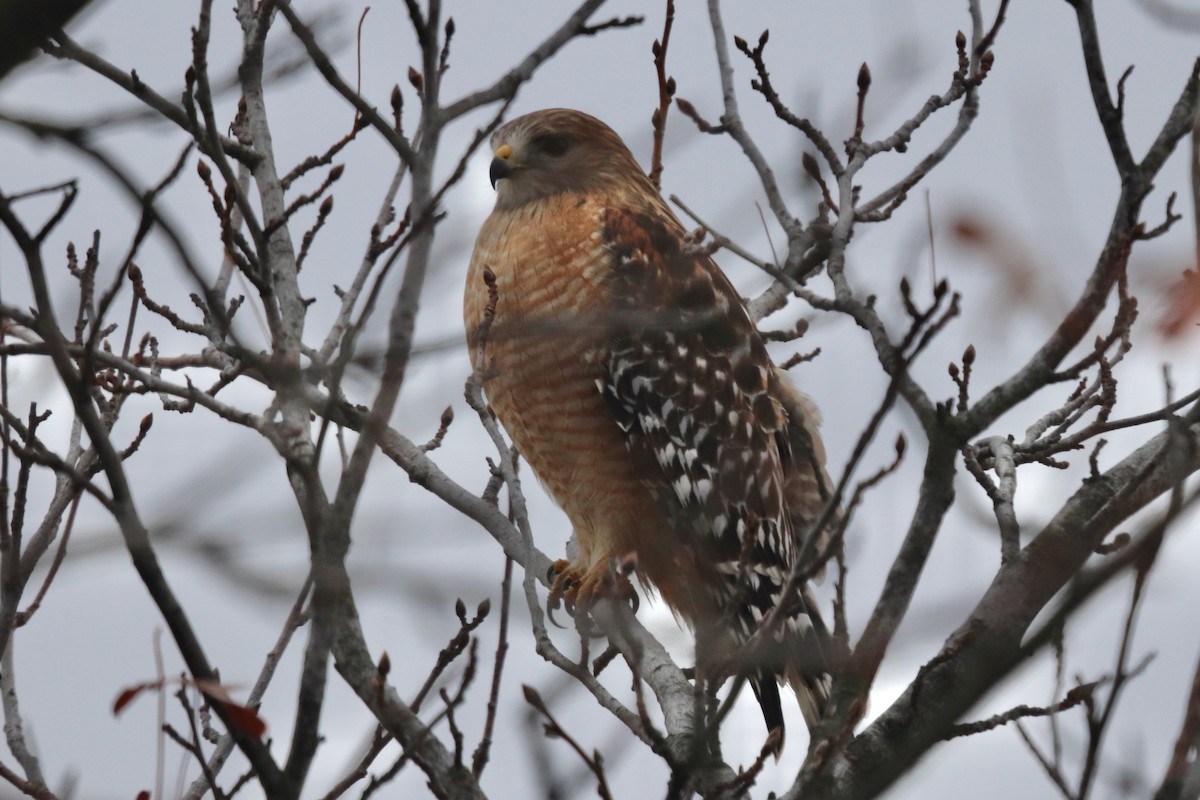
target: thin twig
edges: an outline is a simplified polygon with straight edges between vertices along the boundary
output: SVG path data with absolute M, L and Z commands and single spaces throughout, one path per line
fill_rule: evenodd
M 676 88 L 675 80 L 666 73 L 666 62 L 675 12 L 674 0 L 666 0 L 666 7 L 661 38 L 653 42 L 652 51 L 657 79 L 659 102 L 651 118 L 653 134 L 653 146 L 650 170 L 648 176 L 655 189 L 661 189 L 661 178 L 663 170 L 663 144 L 665 137 L 667 117 Z

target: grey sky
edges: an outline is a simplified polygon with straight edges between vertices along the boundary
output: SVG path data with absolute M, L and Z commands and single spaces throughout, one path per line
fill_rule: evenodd
M 977 391 L 1004 377 L 1048 331 L 1048 314 L 1074 298 L 1102 243 L 1116 194 L 1116 176 L 1088 95 L 1071 8 L 1060 1 L 1013 4 L 982 94 L 982 115 L 962 145 L 925 183 L 935 223 L 938 273 L 964 294 L 963 315 L 918 364 L 917 376 L 951 396 L 945 365 L 972 342 L 978 350 Z M 126 412 L 125 436 L 148 410 L 157 417 L 151 437 L 129 465 L 144 516 L 158 528 L 168 573 L 226 681 L 248 687 L 276 636 L 308 564 L 305 536 L 280 464 L 263 441 L 200 412 L 181 417 L 144 398 Z M 153 784 L 155 700 L 145 696 L 115 720 L 109 707 L 119 688 L 153 677 L 152 631 L 161 624 L 102 510 L 87 502 L 66 566 L 37 619 L 14 640 L 22 709 L 49 776 L 79 775 L 81 798 L 126 798 Z M 729 32 L 753 40 L 769 26 L 768 61 L 780 93 L 839 142 L 850 132 L 857 66 L 867 60 L 875 77 L 867 112 L 867 136 L 884 135 L 950 82 L 956 29 L 969 27 L 965 3 L 934 0 L 827 2 L 726 3 Z M 413 694 L 454 627 L 453 600 L 496 599 L 504 559 L 492 540 L 380 459 L 373 465 L 352 555 L 368 643 L 392 655 L 394 683 Z M 432 435 L 447 404 L 459 415 L 436 459 L 453 477 L 482 491 L 489 446 L 461 397 L 469 366 L 460 336 L 462 283 L 474 232 L 491 206 L 485 151 L 450 196 L 418 327 L 419 342 L 435 346 L 417 360 L 393 423 L 418 442 Z M 1194 518 L 1167 544 L 1138 628 L 1134 658 L 1154 649 L 1159 656 L 1128 691 L 1110 739 L 1104 779 L 1115 782 L 1125 767 L 1154 783 L 1162 776 L 1200 643 L 1194 620 L 1200 589 L 1193 576 L 1200 550 Z M 578 107 L 608 121 L 647 164 L 656 91 L 649 47 L 662 25 L 658 3 L 619 2 L 604 15 L 648 14 L 645 26 L 574 42 L 519 93 L 512 113 L 559 105 Z M 610 745 L 623 737 L 580 689 L 557 696 L 558 675 L 535 655 L 519 601 L 499 738 L 483 787 L 499 798 L 530 797 L 536 785 L 521 682 L 542 688 L 562 722 L 586 746 L 606 750 L 616 797 L 658 796 L 665 771 L 640 744 Z M 871 709 L 881 712 L 966 615 L 998 566 L 999 545 L 976 519 L 991 512 L 980 489 L 963 481 L 958 510 L 939 539 L 920 591 L 881 674 Z M 1133 282 L 1143 309 L 1132 356 L 1120 367 L 1122 414 L 1149 410 L 1162 402 L 1161 363 L 1171 362 L 1176 386 L 1188 390 L 1200 381 L 1195 335 L 1167 344 L 1153 332 L 1167 285 L 1192 263 L 1186 161 L 1176 154 L 1146 209 L 1154 226 L 1170 191 L 1179 191 L 1186 224 L 1135 252 Z M 760 222 L 761 192 L 740 150 L 727 138 L 706 136 L 673 110 L 668 135 L 664 185 L 720 231 L 762 257 L 783 235 Z M 1198 34 L 1169 30 L 1127 0 L 1107 0 L 1099 17 L 1111 82 L 1130 63 L 1126 117 L 1135 152 L 1144 150 L 1182 87 L 1197 52 Z M 75 23 L 71 35 L 172 98 L 181 90 L 195 11 L 191 3 L 109 0 Z M 337 308 L 330 285 L 349 280 L 396 160 L 369 131 L 347 151 L 333 219 L 304 267 L 311 333 L 322 336 Z M 832 468 L 839 471 L 885 385 L 866 336 L 847 321 L 821 318 L 805 339 L 776 353 L 821 347 L 823 354 L 792 377 L 821 406 Z M 0 185 L 7 193 L 79 176 L 83 192 L 50 253 L 103 231 L 101 259 L 110 269 L 122 257 L 138 218 L 129 204 L 80 158 L 0 126 Z M 1010 729 L 942 745 L 892 792 L 896 798 L 1053 796 L 1053 789 Z M 549 1 L 505 3 L 448 2 L 457 26 L 445 94 L 456 97 L 496 78 L 558 24 L 570 4 Z M 872 493 L 851 531 L 850 627 L 859 631 L 898 545 L 920 475 L 920 453 L 910 453 L 903 470 Z M 892 321 L 902 316 L 893 288 L 904 273 L 923 297 L 931 287 L 924 195 L 918 191 L 889 224 L 860 230 L 850 253 L 852 278 L 879 293 Z M 100 78 L 42 56 L 0 86 L 0 108 L 65 121 L 92 120 L 135 104 Z M 344 135 L 354 116 L 309 68 L 280 80 L 269 97 L 279 162 L 286 167 Z M 384 108 L 417 55 L 401 3 L 379 4 L 367 15 L 363 37 L 363 92 Z M 701 3 L 681 0 L 668 63 L 682 96 L 715 120 L 720 100 L 710 29 Z M 801 183 L 798 140 L 749 89 L 750 62 L 735 60 L 742 113 L 804 219 L 816 200 Z M 334 680 L 309 796 L 318 796 L 344 772 L 373 727 L 367 712 Z M 1091 680 L 1110 669 L 1128 590 L 1125 581 L 1104 593 L 1068 632 L 1069 671 Z M 98 139 L 149 184 L 164 175 L 185 141 L 175 129 L 141 120 L 99 132 Z M 220 253 L 209 203 L 190 166 L 166 200 L 200 262 L 215 273 Z M 989 220 L 1036 282 L 1033 295 L 1020 295 L 995 261 L 955 240 L 949 228 L 964 215 Z M 1082 454 L 1068 477 L 1039 467 L 1022 468 L 1018 510 L 1031 531 L 1051 514 L 1087 463 Z M 337 49 L 339 70 L 352 76 L 358 4 L 306 2 L 296 6 Z M 1053 664 L 1041 657 L 1006 682 L 974 714 L 982 718 L 1016 704 L 1049 702 Z M 152 295 L 183 312 L 192 286 L 157 239 L 139 258 Z M 866 195 L 890 185 L 949 127 L 946 112 L 915 137 L 908 155 L 879 158 L 864 175 Z M 287 742 L 299 660 L 295 643 L 262 708 L 277 744 Z M 69 409 L 46 364 L 13 363 L 15 393 L 54 407 L 62 436 Z M 748 693 L 725 732 L 726 755 L 745 764 L 761 746 L 762 721 Z M 554 557 L 568 534 L 565 517 L 527 480 L 537 544 Z M 759 790 L 786 788 L 804 753 L 799 709 L 789 708 L 791 737 L 782 761 L 769 765 Z M 218 3 L 211 60 L 217 76 L 234 68 L 240 34 L 226 4 Z M 0 277 L 6 303 L 27 293 L 17 252 L 0 234 Z M 896 431 L 914 432 L 911 415 L 900 409 L 867 457 L 867 472 L 889 459 Z M 644 606 L 643 619 L 688 662 L 687 640 L 661 608 Z M 1069 389 L 1011 413 L 993 433 L 1018 435 Z M 764 288 L 767 277 L 724 253 L 719 258 L 746 296 Z M 461 722 L 473 740 L 481 725 L 486 683 L 478 679 Z M 408 797 L 425 791 L 413 768 L 379 797 Z M 300 53 L 282 21 L 269 42 L 288 59 Z M 466 125 L 444 147 L 446 171 L 474 130 Z M 563 773 L 579 769 L 561 742 L 544 743 Z M 1114 435 L 1102 460 L 1124 456 L 1138 437 Z M 628 672 L 617 664 L 606 679 L 613 692 L 628 693 Z M 489 670 L 495 628 L 483 630 L 482 669 Z M 231 398 L 259 410 L 268 399 L 245 390 Z M 364 374 L 347 390 L 369 399 L 373 378 Z M 804 311 L 797 305 L 767 323 L 782 328 Z M 57 289 L 71 297 L 67 271 L 55 264 Z M 168 787 L 183 757 L 168 746 Z M 167 673 L 179 672 L 182 662 L 166 642 Z M 237 98 L 226 92 L 217 115 L 230 118 Z M 163 351 L 191 344 L 164 331 Z M 254 341 L 256 323 L 243 311 L 241 332 Z M 1106 782 L 1098 797 L 1120 795 Z

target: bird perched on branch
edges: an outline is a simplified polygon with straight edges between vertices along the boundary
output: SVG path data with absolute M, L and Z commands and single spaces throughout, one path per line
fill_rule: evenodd
M 810 526 L 821 515 L 829 494 L 815 411 L 774 365 L 739 295 L 702 246 L 689 237 L 617 134 L 604 123 L 580 111 L 552 108 L 513 119 L 493 134 L 490 176 L 498 198 L 477 239 L 466 284 L 465 319 L 474 367 L 482 373 L 490 407 L 547 491 L 566 513 L 577 537 L 578 558 L 557 562 L 551 604 L 562 598 L 578 615 L 598 596 L 633 591 L 614 564 L 628 567 L 696 632 L 698 670 L 711 679 L 743 674 L 753 686 L 769 730 L 783 732 L 778 680 L 793 686 L 810 728 L 819 719 L 828 697 L 830 637 L 806 586 L 785 588 Z

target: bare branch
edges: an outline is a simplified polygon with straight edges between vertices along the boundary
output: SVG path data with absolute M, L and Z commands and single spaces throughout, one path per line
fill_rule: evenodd
M 1123 176 L 1134 172 L 1135 164 L 1125 132 L 1122 109 L 1114 104 L 1107 84 L 1106 71 L 1102 55 L 1092 0 L 1067 0 L 1075 9 L 1083 54 L 1094 104 L 1119 174 Z
M 592 35 L 610 27 L 626 27 L 641 23 L 640 16 L 588 26 L 588 22 L 605 0 L 584 0 L 565 22 L 537 46 L 521 62 L 506 73 L 489 87 L 471 94 L 447 105 L 441 110 L 440 117 L 445 122 L 452 121 L 481 106 L 512 99 L 522 84 L 529 80 L 541 65 L 551 58 L 569 42 L 582 35 Z
M 803 226 L 788 210 L 772 170 L 762 153 L 744 126 L 739 112 L 733 81 L 733 71 L 728 52 L 728 40 L 721 14 L 719 0 L 708 0 L 709 19 L 713 34 L 722 90 L 724 111 L 720 121 L 727 133 L 738 143 L 755 169 L 766 195 L 769 205 L 790 242 L 803 233 Z
M 1021 719 L 1036 717 L 1051 716 L 1080 705 L 1090 698 L 1098 686 L 1099 681 L 1075 686 L 1061 701 L 1045 707 L 1035 707 L 1020 705 L 1000 714 L 977 722 L 959 724 L 952 726 L 942 738 L 945 740 L 982 733 Z
M 219 142 L 221 150 L 241 162 L 252 165 L 258 160 L 258 153 L 229 136 L 212 135 L 209 131 L 195 128 L 185 109 L 169 101 L 142 81 L 135 70 L 124 71 L 97 54 L 82 47 L 60 30 L 51 35 L 55 44 L 47 48 L 48 52 L 56 57 L 69 59 L 78 63 L 112 82 L 143 103 L 157 115 L 174 123 L 192 136 L 205 154 L 212 155 L 209 149 L 214 139 Z
M 320 47 L 311 29 L 306 26 L 292 8 L 289 0 L 278 0 L 273 4 L 287 20 L 293 32 L 303 45 L 314 65 L 333 89 L 355 108 L 359 118 L 369 125 L 388 142 L 404 162 L 411 163 L 415 156 L 413 146 L 407 137 L 384 119 L 375 108 L 341 77 L 328 54 Z
M 653 148 L 649 178 L 656 189 L 661 189 L 661 177 L 663 169 L 663 144 L 665 137 L 667 117 L 676 88 L 675 80 L 666 73 L 666 61 L 675 11 L 674 0 L 667 0 L 662 37 L 654 42 L 652 49 L 657 78 L 659 97 L 659 103 L 651 118 L 653 133 Z

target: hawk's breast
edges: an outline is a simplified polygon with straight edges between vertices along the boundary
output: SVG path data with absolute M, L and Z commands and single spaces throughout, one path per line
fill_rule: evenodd
M 483 364 L 476 346 L 471 344 L 473 365 L 488 372 L 484 390 L 493 409 L 523 457 L 574 525 L 584 560 L 637 551 L 646 555 L 646 537 L 663 535 L 663 517 L 634 467 L 623 436 L 596 385 L 602 370 L 597 357 L 610 327 L 611 297 L 607 287 L 611 258 L 601 240 L 600 205 L 577 195 L 564 195 L 514 209 L 493 212 L 480 232 L 469 271 L 464 311 L 469 340 L 473 340 L 489 300 L 482 274 L 486 266 L 496 275 L 497 300 L 494 320 L 483 347 Z

